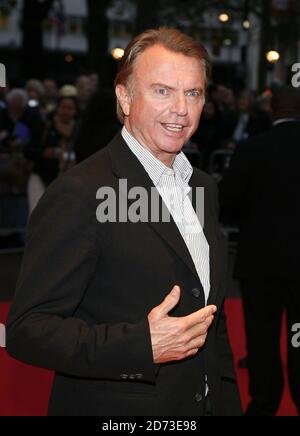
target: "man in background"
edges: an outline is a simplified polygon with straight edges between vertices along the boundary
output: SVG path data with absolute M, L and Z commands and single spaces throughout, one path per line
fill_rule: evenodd
M 300 350 L 293 347 L 292 342 L 294 325 L 300 322 L 300 281 L 299 258 L 300 234 L 300 205 L 299 201 L 300 181 L 299 163 L 300 159 L 300 92 L 294 89 L 286 87 L 275 92 L 272 99 L 273 125 L 270 131 L 248 140 L 238 147 L 229 169 L 220 185 L 220 200 L 223 219 L 240 222 L 240 238 L 235 271 L 235 275 L 240 281 L 244 307 L 248 354 L 248 364 L 250 376 L 250 392 L 252 399 L 247 411 L 248 416 L 272 416 L 276 414 L 283 392 L 284 382 L 280 350 L 281 329 L 283 312 L 287 310 L 288 352 L 288 372 L 290 389 L 294 401 L 300 413 Z

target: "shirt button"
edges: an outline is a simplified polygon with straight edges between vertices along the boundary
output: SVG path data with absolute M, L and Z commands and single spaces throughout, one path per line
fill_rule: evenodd
M 195 400 L 198 404 L 199 403 L 203 400 L 203 398 L 202 394 L 198 393 L 195 395 Z
M 123 374 L 119 377 L 123 380 L 127 380 L 129 376 L 127 374 Z
M 174 171 L 170 169 L 167 169 L 165 172 L 166 175 L 169 176 L 173 176 L 174 175 Z
M 192 293 L 195 298 L 199 298 L 201 294 L 201 290 L 198 288 L 194 288 L 192 291 Z
M 136 376 L 132 374 L 129 376 L 130 381 L 131 380 L 135 380 L 136 378 Z
M 137 380 L 141 380 L 143 378 L 143 374 L 136 374 L 136 378 Z

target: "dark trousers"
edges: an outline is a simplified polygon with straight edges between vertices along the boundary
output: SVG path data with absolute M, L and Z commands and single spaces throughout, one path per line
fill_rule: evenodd
M 252 400 L 245 415 L 256 416 L 275 416 L 278 409 L 284 388 L 284 380 L 281 360 L 280 343 L 282 318 L 285 308 L 287 315 L 288 369 L 289 384 L 292 397 L 300 413 L 300 348 L 293 347 L 293 338 L 296 334 L 292 330 L 293 326 L 300 323 L 300 282 L 288 281 L 277 279 L 260 279 L 242 280 L 241 286 L 244 308 L 248 355 L 248 363 L 250 379 L 250 393 Z

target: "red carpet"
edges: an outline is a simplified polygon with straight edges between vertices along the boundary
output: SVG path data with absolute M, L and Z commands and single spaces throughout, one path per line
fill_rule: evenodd
M 22 364 L 8 356 L 4 349 L 0 349 L 0 372 L 1 376 L 0 411 L 0 416 L 43 416 L 47 414 L 47 407 L 49 394 L 52 382 L 52 375 L 50 372 Z M 0 323 L 5 323 L 9 305 L 0 302 Z
M 0 416 L 42 416 L 46 414 L 49 394 L 52 382 L 52 373 L 22 364 L 10 358 L 4 350 L 0 348 L 0 365 L 1 383 L 0 406 Z M 234 352 L 236 362 L 241 358 L 245 356 L 246 351 L 245 346 L 245 339 L 243 327 L 243 316 L 241 308 L 241 302 L 238 300 L 228 300 L 226 304 L 226 310 L 228 318 L 228 325 L 229 333 Z M 293 404 L 286 383 L 286 389 L 284 393 L 279 413 L 279 416 L 297 416 L 295 408 Z M 237 370 L 240 389 L 243 405 L 245 408 L 249 400 L 248 391 L 248 377 L 247 370 Z M 0 323 L 5 323 L 9 304 L 0 303 Z M 285 343 L 283 339 L 283 352 L 285 347 Z
M 231 299 L 227 301 L 225 306 L 227 315 L 228 329 L 236 363 L 246 355 L 246 346 L 243 315 L 241 301 L 237 299 Z M 285 323 L 284 325 L 282 335 L 282 358 L 285 370 L 285 377 L 286 381 L 285 385 L 285 389 L 279 411 L 277 416 L 298 416 L 296 409 L 292 401 L 288 387 L 286 369 L 286 334 Z M 248 394 L 248 371 L 239 369 L 236 367 L 241 397 L 244 409 L 246 408 L 250 398 Z

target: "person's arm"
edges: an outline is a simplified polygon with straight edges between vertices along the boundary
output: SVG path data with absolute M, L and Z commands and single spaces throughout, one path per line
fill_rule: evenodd
M 61 178 L 52 185 L 33 214 L 29 228 L 25 255 L 14 301 L 8 320 L 7 331 L 7 351 L 14 357 L 27 363 L 75 376 L 119 380 L 122 375 L 141 374 L 144 381 L 154 382 L 156 369 L 153 359 L 149 326 L 147 318 L 134 325 L 121 322 L 116 325 L 100 324 L 90 325 L 75 316 L 76 311 L 84 297 L 96 268 L 101 268 L 99 240 L 96 240 L 96 222 L 94 206 L 90 202 L 84 185 L 70 176 Z
M 221 392 L 221 399 L 222 415 L 227 416 L 242 416 L 242 409 L 238 386 L 237 384 L 236 375 L 234 367 L 234 361 L 232 352 L 228 337 L 226 318 L 223 306 L 217 327 L 217 341 L 218 353 L 220 361 Z

